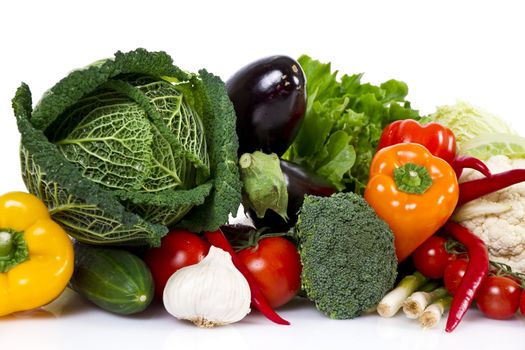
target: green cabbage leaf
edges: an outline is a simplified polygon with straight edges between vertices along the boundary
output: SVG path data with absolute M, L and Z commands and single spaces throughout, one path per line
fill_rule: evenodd
M 21 137 L 21 161 L 23 178 L 28 190 L 46 203 L 54 220 L 61 224 L 71 236 L 80 241 L 95 244 L 158 245 L 162 236 L 173 226 L 182 227 L 195 231 L 214 230 L 227 221 L 228 214 L 236 212 L 241 199 L 240 192 L 241 187 L 236 158 L 238 143 L 235 131 L 235 115 L 221 79 L 202 69 L 198 74 L 188 73 L 173 65 L 171 57 L 163 52 L 148 52 L 142 48 L 128 53 L 117 52 L 114 58 L 99 61 L 83 69 L 74 71 L 47 91 L 33 110 L 30 88 L 23 83 L 12 101 Z
M 474 139 L 493 134 L 517 134 L 505 121 L 500 118 L 466 102 L 459 101 L 453 105 L 446 105 L 438 107 L 436 112 L 429 116 L 429 120 L 439 123 L 446 126 L 452 130 L 456 138 L 458 151 L 461 152 L 465 144 Z

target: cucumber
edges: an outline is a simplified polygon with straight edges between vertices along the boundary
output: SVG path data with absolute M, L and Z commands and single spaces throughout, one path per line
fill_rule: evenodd
M 152 275 L 145 263 L 139 258 L 126 250 L 88 246 L 80 243 L 75 243 L 75 270 L 69 286 L 84 297 L 103 309 L 118 314 L 127 315 L 137 313 L 146 309 L 153 299 L 154 291 L 154 285 Z

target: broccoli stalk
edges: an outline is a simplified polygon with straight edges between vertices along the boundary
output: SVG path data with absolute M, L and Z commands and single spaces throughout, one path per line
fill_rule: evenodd
M 378 314 L 383 317 L 393 317 L 401 307 L 406 299 L 414 292 L 424 285 L 429 280 L 423 275 L 416 271 L 414 274 L 405 276 L 396 287 L 382 298 L 377 307 Z
M 313 300 L 319 310 L 334 319 L 346 319 L 355 317 L 375 306 L 394 285 L 397 274 L 397 261 L 393 241 L 393 235 L 387 224 L 377 216 L 375 212 L 363 198 L 353 193 L 339 193 L 328 197 L 306 196 L 296 226 L 296 233 L 299 240 L 299 249 L 302 265 L 302 285 L 309 299 Z

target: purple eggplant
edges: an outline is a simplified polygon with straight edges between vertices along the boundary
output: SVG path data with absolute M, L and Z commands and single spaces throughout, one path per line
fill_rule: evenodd
M 256 228 L 268 227 L 274 232 L 283 232 L 294 226 L 297 220 L 297 214 L 303 203 L 305 195 L 329 196 L 336 192 L 336 189 L 324 179 L 311 171 L 301 166 L 284 160 L 280 160 L 280 166 L 284 176 L 288 193 L 288 204 L 287 211 L 288 221 L 286 221 L 279 215 L 271 209 L 267 210 L 264 218 L 258 218 L 253 210 L 249 209 L 248 213 Z
M 288 56 L 271 56 L 254 62 L 242 68 L 229 79 L 226 84 L 227 92 L 234 106 L 237 117 L 237 132 L 239 139 L 239 155 L 259 150 L 268 153 L 275 153 L 279 156 L 283 154 L 292 142 L 298 131 L 306 109 L 306 79 L 303 71 L 298 62 Z

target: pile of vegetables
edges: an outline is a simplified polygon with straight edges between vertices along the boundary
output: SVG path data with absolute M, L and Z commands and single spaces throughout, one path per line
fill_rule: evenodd
M 20 156 L 23 178 L 29 193 L 13 192 L 0 197 L 0 316 L 40 307 L 55 299 L 67 286 L 105 311 L 128 316 L 145 310 L 155 298 L 162 302 L 168 314 L 206 328 L 239 322 L 254 308 L 275 324 L 290 325 L 276 310 L 298 296 L 307 297 L 325 315 L 336 320 L 354 318 L 375 309 L 382 317 L 392 317 L 400 310 L 426 328 L 434 328 L 448 311 L 446 331 L 454 331 L 473 302 L 488 317 L 507 320 L 520 308 L 525 315 L 525 239 L 524 218 L 525 141 L 500 119 L 463 102 L 441 107 L 433 115 L 422 117 L 406 99 L 408 88 L 402 81 L 390 80 L 377 86 L 362 82 L 362 74 L 338 76 L 330 67 L 305 55 L 296 60 L 286 56 L 265 57 L 242 68 L 226 82 L 204 70 L 192 74 L 177 67 L 166 53 L 139 49 L 97 62 L 69 74 L 47 92 L 33 109 L 30 88 L 22 83 L 12 102 L 21 138 Z M 228 218 L 242 204 L 253 226 L 229 225 Z
M 447 191 L 441 191 L 441 204 L 451 192 L 456 193 L 457 202 L 451 208 L 456 211 L 452 219 L 456 221 L 441 222 L 427 237 L 421 229 L 408 234 L 413 237 L 417 236 L 418 244 L 410 249 L 415 267 L 419 272 L 402 280 L 398 286 L 384 298 L 378 306 L 379 314 L 386 317 L 393 316 L 402 305 L 406 314 L 411 315 L 414 299 L 423 300 L 416 314 L 424 328 L 435 326 L 445 310 L 450 308 L 446 329 L 449 332 L 455 329 L 473 301 L 484 314 L 491 318 L 504 319 L 512 317 L 518 309 L 523 275 L 518 271 L 512 271 L 512 267 L 501 263 L 501 258 L 489 253 L 505 244 L 515 247 L 522 240 L 517 226 L 518 235 L 499 235 L 500 240 L 496 244 L 487 238 L 487 231 L 483 238 L 477 236 L 466 227 L 471 219 L 476 218 L 477 224 L 482 225 L 483 229 L 497 235 L 493 227 L 487 225 L 493 215 L 502 212 L 473 202 L 486 195 L 499 195 L 496 191 L 513 192 L 516 184 L 525 181 L 525 169 L 520 168 L 497 172 L 479 159 L 466 155 L 441 158 L 447 159 L 459 179 L 459 184 L 450 185 Z M 467 259 L 459 259 L 445 248 L 445 238 L 432 235 L 440 229 L 463 247 L 462 255 Z M 500 126 L 505 124 L 491 116 L 487 120 L 478 115 L 480 122 L 469 121 L 475 126 L 474 130 L 483 130 L 490 133 L 489 124 Z M 412 185 L 423 186 L 425 179 L 418 170 L 412 169 L 412 175 L 407 181 Z M 419 206 L 409 196 L 400 201 L 405 211 L 420 210 Z M 436 155 L 440 149 L 434 149 L 435 140 L 421 138 L 419 142 Z M 406 235 L 401 227 L 397 229 L 391 224 L 395 233 L 399 230 L 401 241 L 398 248 L 404 253 L 406 247 Z M 444 289 L 426 285 L 426 278 L 443 279 Z M 501 224 L 512 226 L 520 222 L 523 212 L 515 213 L 516 218 L 503 220 Z M 384 213 L 383 217 L 387 222 L 398 219 L 390 211 L 379 209 Z M 466 176 L 460 177 L 467 166 L 480 173 L 472 178 L 472 169 Z M 396 179 L 395 188 L 409 194 L 404 188 L 405 183 Z M 454 132 L 441 125 L 451 137 L 450 144 L 455 144 Z M 389 139 L 393 131 L 388 128 L 383 132 L 384 139 Z M 396 177 L 396 171 L 406 166 L 401 160 L 392 174 Z M 427 304 L 434 301 L 427 315 L 422 316 Z M 484 156 L 491 157 L 490 152 L 501 148 L 489 147 Z M 374 189 L 379 188 L 373 181 L 372 175 L 368 187 Z M 379 200 L 374 207 L 383 208 L 384 204 Z M 441 220 L 440 214 L 434 214 L 434 220 Z M 379 150 L 375 157 L 380 157 L 384 150 Z M 468 130 L 463 136 L 463 140 L 470 135 Z M 463 112 L 465 105 L 460 105 L 458 110 Z M 389 150 L 399 147 L 395 145 L 385 148 Z M 390 190 L 395 186 L 382 186 Z M 490 262 L 489 255 L 497 260 Z M 441 142 L 446 141 L 446 137 L 440 137 Z M 452 217 L 448 211 L 445 218 Z M 384 170 L 384 164 L 377 167 Z M 440 125 L 435 122 L 428 125 Z M 388 191 L 379 191 L 382 195 Z M 513 157 L 516 153 L 508 152 Z M 466 225 L 457 224 L 456 220 Z M 449 116 L 452 121 L 458 120 Z M 370 169 L 374 169 L 373 161 Z M 453 128 L 456 123 L 450 123 Z M 409 255 L 403 254 L 403 258 Z

